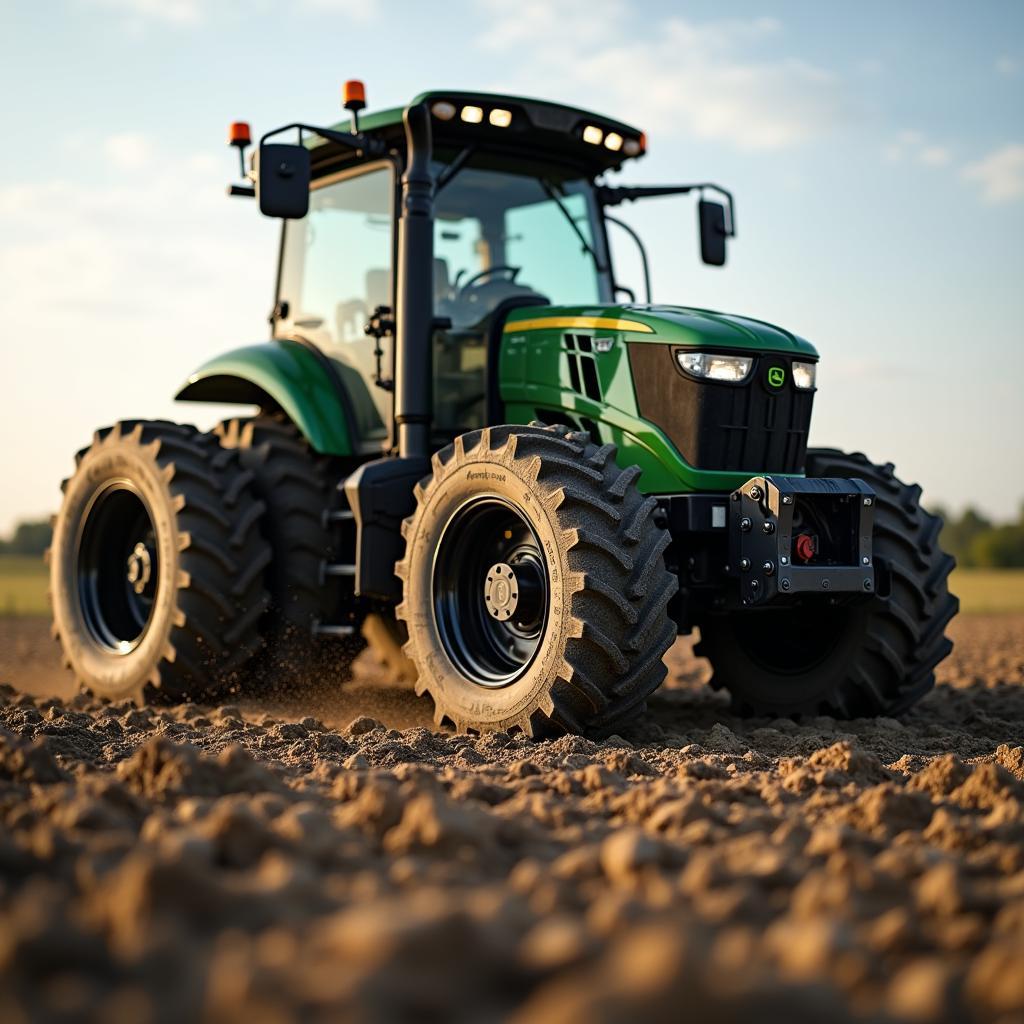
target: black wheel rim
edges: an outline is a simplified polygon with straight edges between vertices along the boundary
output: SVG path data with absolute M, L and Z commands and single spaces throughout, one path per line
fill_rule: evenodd
M 450 660 L 465 678 L 489 689 L 509 685 L 524 673 L 536 656 L 547 624 L 550 601 L 547 569 L 539 539 L 525 514 L 511 503 L 497 496 L 482 496 L 460 507 L 450 518 L 443 531 L 434 561 L 432 588 L 435 619 L 440 639 Z
M 94 495 L 85 513 L 79 538 L 76 569 L 78 601 L 86 630 L 95 644 L 112 653 L 126 655 L 136 648 L 144 635 L 150 620 L 159 582 L 160 568 L 155 531 L 148 507 L 130 481 L 118 480 L 106 484 Z

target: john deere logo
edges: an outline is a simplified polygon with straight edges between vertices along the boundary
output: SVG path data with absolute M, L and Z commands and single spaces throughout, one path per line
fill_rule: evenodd
M 770 387 L 775 388 L 781 388 L 785 382 L 785 371 L 783 367 L 777 366 L 772 366 L 768 368 L 767 381 Z

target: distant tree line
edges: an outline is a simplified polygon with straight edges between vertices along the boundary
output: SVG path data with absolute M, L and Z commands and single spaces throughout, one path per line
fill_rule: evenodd
M 52 534 L 52 529 L 48 520 L 24 521 L 17 525 L 10 539 L 0 539 L 0 554 L 23 555 L 27 556 L 42 555 L 50 545 Z
M 997 524 L 970 506 L 959 517 L 940 509 L 935 510 L 945 518 L 940 540 L 943 548 L 955 556 L 959 566 L 981 568 L 1024 568 L 1024 504 L 1015 522 Z M 52 532 L 48 519 L 20 522 L 9 540 L 0 539 L 0 554 L 42 555 L 50 544 Z
M 943 548 L 955 556 L 959 566 L 971 568 L 1024 568 L 1024 504 L 1015 522 L 996 524 L 973 508 L 969 507 L 958 517 L 937 509 L 944 519 L 944 525 L 940 537 Z

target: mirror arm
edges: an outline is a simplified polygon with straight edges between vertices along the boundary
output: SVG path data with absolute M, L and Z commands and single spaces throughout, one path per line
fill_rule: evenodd
M 350 149 L 358 153 L 373 156 L 383 155 L 388 151 L 385 143 L 381 140 L 367 137 L 364 133 L 355 134 L 348 132 L 341 132 L 326 128 L 312 126 L 300 123 L 292 123 L 267 132 L 261 137 L 259 145 L 262 147 L 266 140 L 283 132 L 293 129 L 298 129 L 300 145 L 303 131 L 307 132 Z
M 598 197 L 602 204 L 610 206 L 619 205 L 625 201 L 633 201 L 642 198 L 684 194 L 702 186 L 690 185 L 650 186 L 613 186 L 601 185 L 596 189 Z
M 596 191 L 599 201 L 606 206 L 614 206 L 626 201 L 634 201 L 643 198 L 686 194 L 695 190 L 702 192 L 706 190 L 717 192 L 725 198 L 728 214 L 727 237 L 736 237 L 734 200 L 731 192 L 719 185 L 709 182 L 691 184 L 662 186 L 612 186 L 602 185 L 597 187 Z

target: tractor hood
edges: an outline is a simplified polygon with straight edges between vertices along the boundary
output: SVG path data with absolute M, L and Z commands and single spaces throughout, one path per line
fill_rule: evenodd
M 631 342 L 657 342 L 696 348 L 723 349 L 739 349 L 797 354 L 816 359 L 819 353 L 808 341 L 777 326 L 741 316 L 682 306 L 629 304 L 603 307 L 557 306 L 520 308 L 512 312 L 505 327 L 506 335 L 543 328 L 623 332 Z

